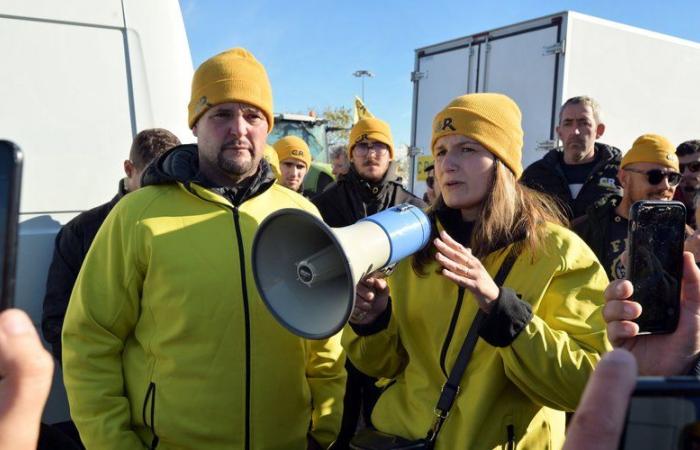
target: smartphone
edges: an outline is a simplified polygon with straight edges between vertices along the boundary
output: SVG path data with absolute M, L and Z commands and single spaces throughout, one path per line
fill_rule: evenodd
M 0 271 L 2 275 L 0 281 L 0 310 L 12 307 L 14 303 L 18 226 L 22 165 L 23 155 L 20 149 L 11 142 L 0 139 L 0 254 L 2 258 L 0 262 Z
M 700 380 L 696 377 L 639 377 L 635 390 L 630 401 L 624 430 L 618 448 L 622 450 L 652 450 L 700 449 Z
M 682 255 L 685 237 L 685 223 L 686 211 L 682 202 L 670 201 L 645 201 L 635 202 L 631 207 L 628 238 L 628 257 L 629 264 L 627 276 L 634 286 L 634 292 L 632 298 L 642 306 L 642 315 L 634 321 L 639 325 L 639 334 L 660 334 L 673 332 L 677 327 L 680 311 L 680 296 L 683 267 Z

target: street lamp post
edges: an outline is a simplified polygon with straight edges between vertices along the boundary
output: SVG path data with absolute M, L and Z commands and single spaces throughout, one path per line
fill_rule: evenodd
M 364 79 L 367 77 L 374 77 L 373 73 L 367 70 L 358 70 L 353 73 L 353 76 L 357 77 L 361 79 L 361 88 L 362 96 L 361 94 L 362 102 L 365 103 L 364 84 Z

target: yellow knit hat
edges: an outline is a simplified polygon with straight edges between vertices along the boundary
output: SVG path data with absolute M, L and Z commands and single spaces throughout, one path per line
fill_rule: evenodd
M 358 142 L 368 138 L 385 144 L 389 147 L 390 160 L 394 158 L 393 140 L 389 125 L 381 119 L 371 117 L 359 120 L 352 128 L 350 132 L 349 142 L 350 144 L 349 157 L 352 158 L 353 149 Z
M 268 77 L 264 67 L 251 53 L 242 48 L 234 48 L 214 56 L 201 64 L 194 74 L 192 82 L 191 99 L 188 107 L 189 113 L 188 125 L 193 128 L 199 118 L 210 108 L 218 104 L 229 102 L 238 102 L 250 104 L 260 109 L 266 117 L 268 122 L 268 132 L 272 130 L 274 122 L 272 92 Z
M 466 136 L 475 140 L 492 153 L 512 171 L 518 180 L 523 172 L 522 161 L 523 133 L 521 122 L 521 113 L 519 108 L 513 100 L 505 95 L 492 93 L 478 93 L 460 96 L 451 101 L 443 110 L 436 115 L 433 121 L 433 131 L 431 143 L 431 150 L 434 154 L 436 142 L 440 137 L 457 134 Z
M 264 159 L 269 163 L 276 178 L 280 178 L 279 177 L 281 173 L 279 159 L 277 153 L 273 147 L 266 143 L 263 155 Z
M 298 137 L 297 136 L 289 135 L 277 141 L 273 146 L 280 162 L 290 158 L 296 159 L 304 163 L 308 169 L 311 164 L 311 156 L 309 148 L 305 141 Z
M 643 162 L 660 164 L 672 168 L 676 171 L 679 171 L 679 161 L 675 152 L 676 150 L 672 143 L 666 138 L 662 136 L 653 134 L 645 134 L 636 139 L 631 149 L 626 153 L 621 162 L 621 169 L 632 163 Z

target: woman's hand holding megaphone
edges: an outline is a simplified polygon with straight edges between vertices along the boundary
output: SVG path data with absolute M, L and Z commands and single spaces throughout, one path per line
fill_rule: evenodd
M 359 281 L 356 288 L 355 305 L 349 320 L 352 324 L 365 325 L 373 322 L 387 309 L 389 294 L 389 288 L 386 279 L 376 277 L 371 275 Z

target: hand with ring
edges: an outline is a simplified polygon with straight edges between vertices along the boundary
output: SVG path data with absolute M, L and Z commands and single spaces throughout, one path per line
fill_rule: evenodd
M 368 276 L 360 281 L 356 288 L 355 304 L 350 319 L 350 323 L 362 325 L 374 322 L 387 308 L 389 295 L 389 288 L 386 279 L 372 276 Z
M 451 238 L 445 230 L 440 232 L 440 237 L 434 240 L 434 244 L 437 249 L 436 260 L 443 266 L 442 275 L 451 280 L 460 286 L 467 289 L 473 293 L 479 303 L 481 309 L 488 313 L 492 306 L 491 302 L 495 301 L 499 296 L 500 290 L 478 258 L 473 255 L 470 249 L 466 248 Z

